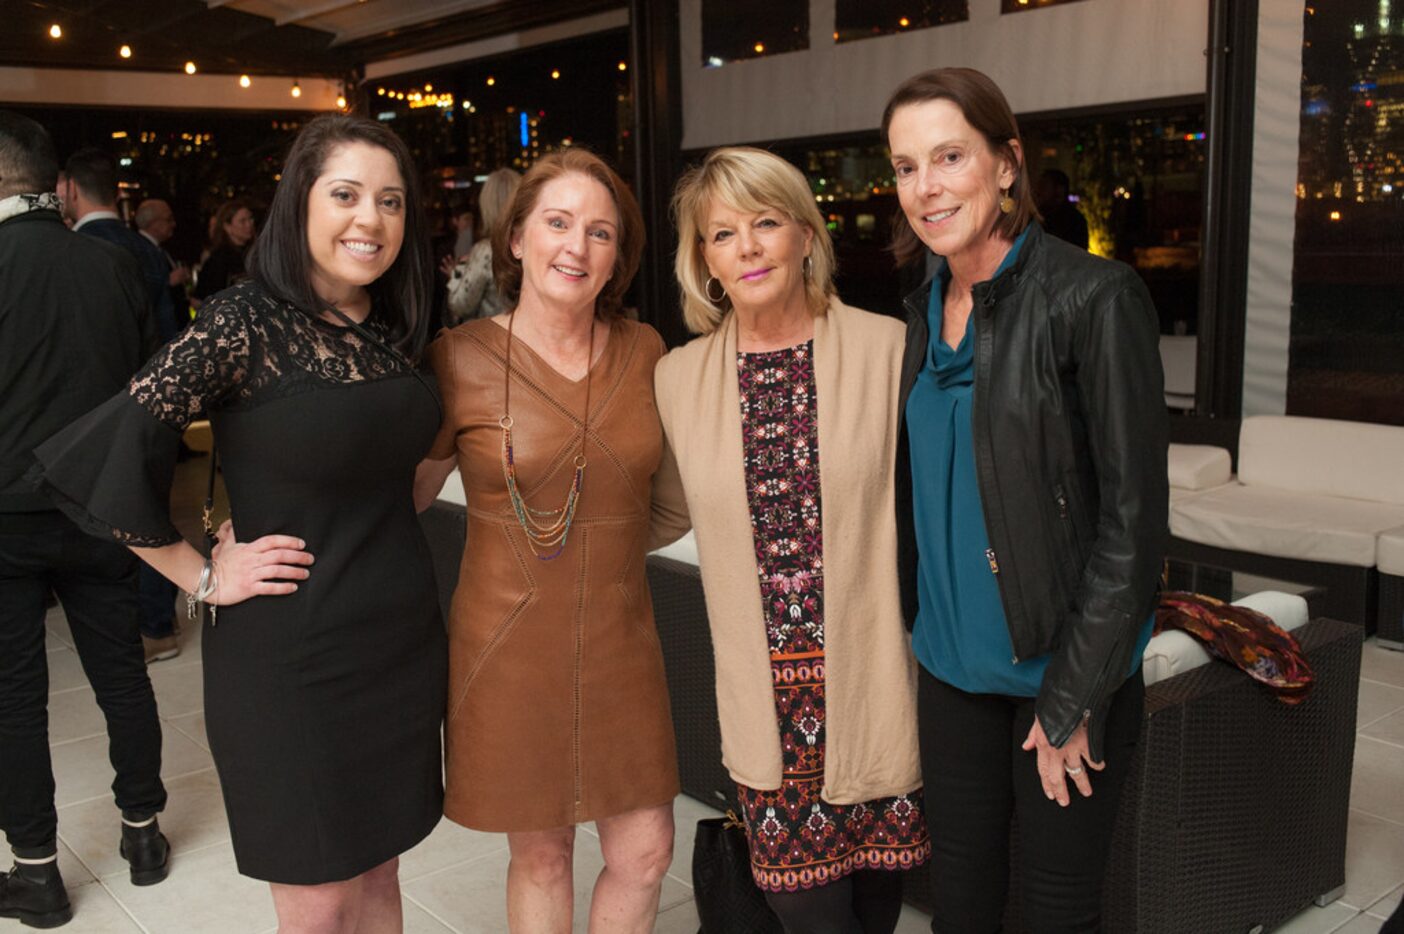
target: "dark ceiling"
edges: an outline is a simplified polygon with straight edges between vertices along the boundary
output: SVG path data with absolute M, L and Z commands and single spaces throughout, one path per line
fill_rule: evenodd
M 19 66 L 180 72 L 187 61 L 194 61 L 201 73 L 324 75 L 339 78 L 363 64 L 549 24 L 626 6 L 628 0 L 501 0 L 451 15 L 439 16 L 333 46 L 333 33 L 298 25 L 277 25 L 270 19 L 198 0 L 0 0 L 0 65 Z M 62 25 L 62 39 L 52 39 L 48 31 L 53 23 Z M 133 57 L 124 60 L 118 53 L 123 44 L 131 46 Z

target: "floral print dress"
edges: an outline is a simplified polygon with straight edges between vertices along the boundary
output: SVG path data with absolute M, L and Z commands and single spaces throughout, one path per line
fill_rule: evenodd
M 931 851 L 919 791 L 841 807 L 822 800 L 825 745 L 823 553 L 817 411 L 812 340 L 783 350 L 737 354 L 745 474 L 782 746 L 783 777 L 780 790 L 757 790 L 738 784 L 738 797 L 748 834 L 753 875 L 758 886 L 767 891 L 792 892 L 823 885 L 864 869 L 906 870 L 925 862 Z

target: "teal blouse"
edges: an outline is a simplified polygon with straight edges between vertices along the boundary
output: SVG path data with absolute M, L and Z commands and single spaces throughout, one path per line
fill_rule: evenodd
M 951 275 L 944 265 L 932 284 L 927 313 L 930 338 L 926 360 L 909 395 L 905 412 L 910 443 L 914 517 L 918 550 L 918 613 L 913 632 L 913 649 L 920 664 L 936 678 L 965 692 L 1030 697 L 1038 695 L 1050 655 L 1015 660 L 996 580 L 985 552 L 990 549 L 976 472 L 971 421 L 974 374 L 974 313 L 958 346 L 952 350 L 941 338 L 944 292 Z M 1026 237 L 1020 234 L 995 274 L 996 279 L 1016 259 Z M 1133 672 L 1150 637 L 1152 618 L 1144 628 L 1132 664 Z

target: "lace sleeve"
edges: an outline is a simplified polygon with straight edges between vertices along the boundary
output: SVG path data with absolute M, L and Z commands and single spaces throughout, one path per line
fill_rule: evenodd
M 492 279 L 491 245 L 489 241 L 479 241 L 471 250 L 468 257 L 455 267 L 448 286 L 448 302 L 451 324 L 456 324 L 482 316 L 482 304 Z
M 202 412 L 225 397 L 245 380 L 249 370 L 252 335 L 247 307 L 231 298 L 209 302 L 194 322 L 174 340 L 159 351 L 131 381 L 128 390 L 134 400 L 167 427 L 181 431 Z
M 249 369 L 251 331 L 246 311 L 236 302 L 223 300 L 210 303 L 188 330 L 156 354 L 125 389 L 36 448 L 29 479 L 73 521 L 90 534 L 130 546 L 159 547 L 182 540 L 170 519 L 169 504 L 178 444 L 184 428 L 203 409 L 217 404 L 239 386 Z

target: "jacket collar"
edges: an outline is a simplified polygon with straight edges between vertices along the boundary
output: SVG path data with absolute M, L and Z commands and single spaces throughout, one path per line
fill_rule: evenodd
M 1044 234 L 1040 224 L 1031 220 L 1025 232 L 1026 239 L 1014 261 L 992 280 L 975 284 L 973 294 L 976 302 L 987 306 L 995 304 L 1012 292 L 1041 251 L 1040 244 Z M 924 318 L 929 304 L 931 290 L 945 275 L 947 264 L 945 257 L 937 256 L 937 262 L 931 276 L 926 279 L 920 287 L 905 297 L 903 301 L 904 308 L 909 317 Z

